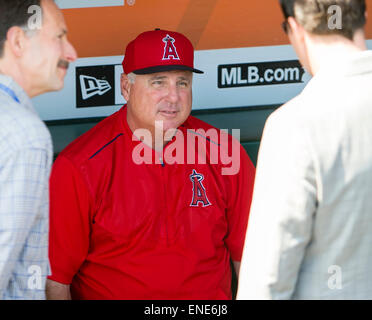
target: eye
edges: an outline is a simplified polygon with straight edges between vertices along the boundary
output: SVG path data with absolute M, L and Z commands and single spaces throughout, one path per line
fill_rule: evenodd
M 163 85 L 164 83 L 164 81 L 162 80 L 153 80 L 151 83 L 153 86 L 158 87 Z
M 59 39 L 63 39 L 67 34 L 68 33 L 64 30 L 61 30 L 59 34 L 57 34 L 57 38 Z
M 178 82 L 178 85 L 183 88 L 187 88 L 189 86 L 189 82 L 187 81 L 182 81 Z

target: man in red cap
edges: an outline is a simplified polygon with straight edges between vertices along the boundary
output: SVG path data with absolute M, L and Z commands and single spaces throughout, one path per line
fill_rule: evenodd
M 156 29 L 141 34 L 127 46 L 123 64 L 124 72 L 121 78 L 121 91 L 127 103 L 123 108 L 103 121 L 69 145 L 59 156 L 54 165 L 51 178 L 50 259 L 52 272 L 47 285 L 47 297 L 54 299 L 231 299 L 231 259 L 238 273 L 247 222 L 254 176 L 254 167 L 241 145 L 230 136 L 191 116 L 192 98 L 192 73 L 203 73 L 194 68 L 194 50 L 190 41 L 180 33 Z M 232 154 L 231 161 L 226 161 L 226 154 Z

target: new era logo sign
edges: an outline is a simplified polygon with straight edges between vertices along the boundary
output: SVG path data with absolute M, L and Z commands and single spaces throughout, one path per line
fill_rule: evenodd
M 99 66 L 76 67 L 76 98 L 77 108 L 87 107 L 108 106 L 115 105 L 115 94 L 114 90 L 115 78 L 115 65 L 105 65 Z
M 82 99 L 85 100 L 90 98 L 95 95 L 102 95 L 109 91 L 112 88 L 108 81 L 104 80 L 99 80 L 93 77 L 84 75 L 80 75 L 80 83 L 81 87 Z

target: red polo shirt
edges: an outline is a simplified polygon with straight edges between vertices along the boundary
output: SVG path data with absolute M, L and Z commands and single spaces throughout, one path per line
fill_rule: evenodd
M 239 153 L 240 171 L 234 175 L 222 175 L 222 168 L 232 166 L 221 158 L 222 151 L 229 145 L 231 156 L 231 135 L 226 143 L 222 138 L 203 135 L 197 129 L 209 130 L 213 127 L 191 116 L 186 121 L 179 129 L 179 133 L 197 138 L 195 143 L 185 142 L 177 135 L 166 147 L 162 156 L 134 138 L 126 120 L 126 106 L 72 142 L 59 156 L 53 167 L 51 178 L 50 259 L 52 274 L 49 279 L 71 285 L 72 298 L 79 299 L 231 299 L 231 278 L 230 259 L 240 262 L 246 230 L 254 177 L 254 167 L 243 148 L 239 145 Z M 135 164 L 136 159 L 143 157 L 163 158 L 163 162 Z M 182 157 L 186 158 L 190 152 L 195 152 L 196 164 L 182 164 Z M 175 164 L 171 157 L 177 148 L 178 158 Z M 206 156 L 206 163 L 197 161 L 199 155 Z M 211 160 L 211 153 L 218 154 L 218 161 Z M 184 149 L 184 155 L 178 151 Z M 205 147 L 199 145 L 200 141 Z

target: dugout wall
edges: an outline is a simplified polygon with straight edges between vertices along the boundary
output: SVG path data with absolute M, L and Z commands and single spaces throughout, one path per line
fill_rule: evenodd
M 294 52 L 280 26 L 283 19 L 278 0 L 88 0 L 55 0 L 63 10 L 69 30 L 69 38 L 77 50 L 79 59 L 71 65 L 65 80 L 65 88 L 61 91 L 46 94 L 33 99 L 35 107 L 51 131 L 55 154 L 59 153 L 66 145 L 93 126 L 100 120 L 118 110 L 125 102 L 120 93 L 120 75 L 122 71 L 121 64 L 126 44 L 143 31 L 159 28 L 178 31 L 189 37 L 195 48 L 195 66 L 204 71 L 205 75 L 195 75 L 193 87 L 193 115 L 222 129 L 241 129 L 241 142 L 255 164 L 260 139 L 265 120 L 272 111 L 299 93 L 310 78 L 300 65 Z M 366 30 L 367 39 L 372 39 L 372 19 L 368 19 Z M 367 0 L 367 9 L 371 12 L 372 0 Z M 372 40 L 368 40 L 368 46 L 372 50 Z

